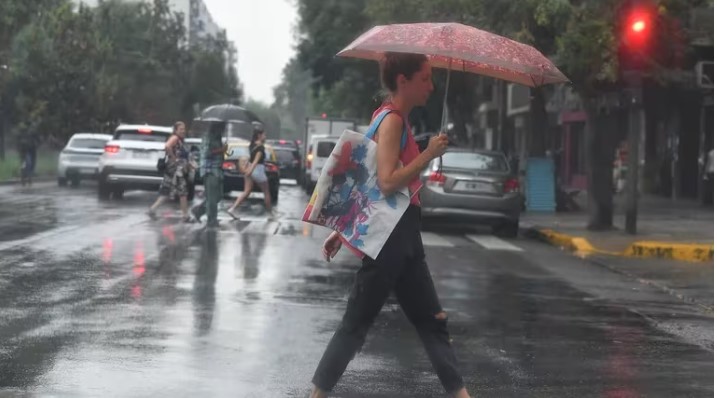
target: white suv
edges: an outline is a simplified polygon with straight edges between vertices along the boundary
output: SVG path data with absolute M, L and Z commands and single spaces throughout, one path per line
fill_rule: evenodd
M 312 194 L 322 170 L 338 141 L 339 137 L 323 136 L 313 136 L 308 144 L 308 149 L 305 162 L 306 162 L 304 180 L 304 188 L 307 194 L 311 195 Z
M 105 145 L 108 141 L 112 139 L 112 135 L 103 134 L 79 133 L 73 135 L 65 147 L 60 154 L 58 161 L 58 186 L 66 186 L 69 181 L 74 186 L 78 186 L 81 180 L 86 179 L 96 179 L 98 175 L 98 165 L 100 156 L 103 154 Z
M 149 191 L 158 190 L 163 177 L 157 168 L 157 161 L 165 156 L 165 144 L 173 132 L 172 127 L 143 125 L 120 125 L 115 131 L 113 139 L 106 144 L 103 154 L 100 159 L 99 166 L 98 197 L 102 199 L 109 199 L 110 194 L 117 199 L 121 198 L 126 190 L 145 190 Z

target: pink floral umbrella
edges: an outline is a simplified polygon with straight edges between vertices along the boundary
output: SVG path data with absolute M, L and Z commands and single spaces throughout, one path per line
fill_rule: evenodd
M 347 47 L 337 54 L 337 56 L 359 58 L 380 61 L 386 52 L 418 53 L 427 55 L 432 66 L 449 70 L 447 78 L 449 82 L 451 70 L 475 73 L 533 87 L 570 81 L 556 66 L 535 48 L 483 30 L 457 23 L 416 23 L 377 26 L 364 33 Z M 447 91 L 444 100 L 444 123 L 446 119 L 446 107 Z

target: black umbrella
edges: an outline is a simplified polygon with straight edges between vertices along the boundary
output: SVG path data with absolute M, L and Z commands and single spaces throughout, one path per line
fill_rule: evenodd
M 195 118 L 196 133 L 200 135 L 206 134 L 210 128 L 218 123 L 224 123 L 225 133 L 227 138 L 232 137 L 250 140 L 252 136 L 254 125 L 258 123 L 261 124 L 261 120 L 252 112 L 242 107 L 231 104 L 221 104 L 217 105 L 213 105 L 204 109 L 201 113 L 199 117 Z
M 199 119 L 209 121 L 237 121 L 249 123 L 260 120 L 254 113 L 242 107 L 230 104 L 221 104 L 208 107 L 201 112 Z

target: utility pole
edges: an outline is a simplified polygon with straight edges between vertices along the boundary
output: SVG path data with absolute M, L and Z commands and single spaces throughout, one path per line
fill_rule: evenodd
M 625 228 L 626 232 L 633 235 L 637 233 L 638 199 L 639 194 L 640 156 L 641 127 L 642 123 L 641 117 L 642 105 L 642 77 L 638 71 L 631 79 L 628 91 L 629 111 L 628 152 L 627 188 L 626 207 Z

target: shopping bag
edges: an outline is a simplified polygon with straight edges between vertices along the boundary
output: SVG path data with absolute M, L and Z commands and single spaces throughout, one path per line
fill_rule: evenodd
M 390 111 L 386 109 L 376 117 L 365 135 L 349 130 L 344 131 L 323 168 L 302 219 L 306 222 L 326 227 L 338 231 L 352 248 L 374 259 L 378 256 L 382 248 L 410 203 L 409 191 L 407 188 L 387 196 L 383 195 L 378 185 L 377 170 L 377 144 L 371 139 L 381 122 Z M 405 126 L 400 149 L 406 146 L 407 133 Z

